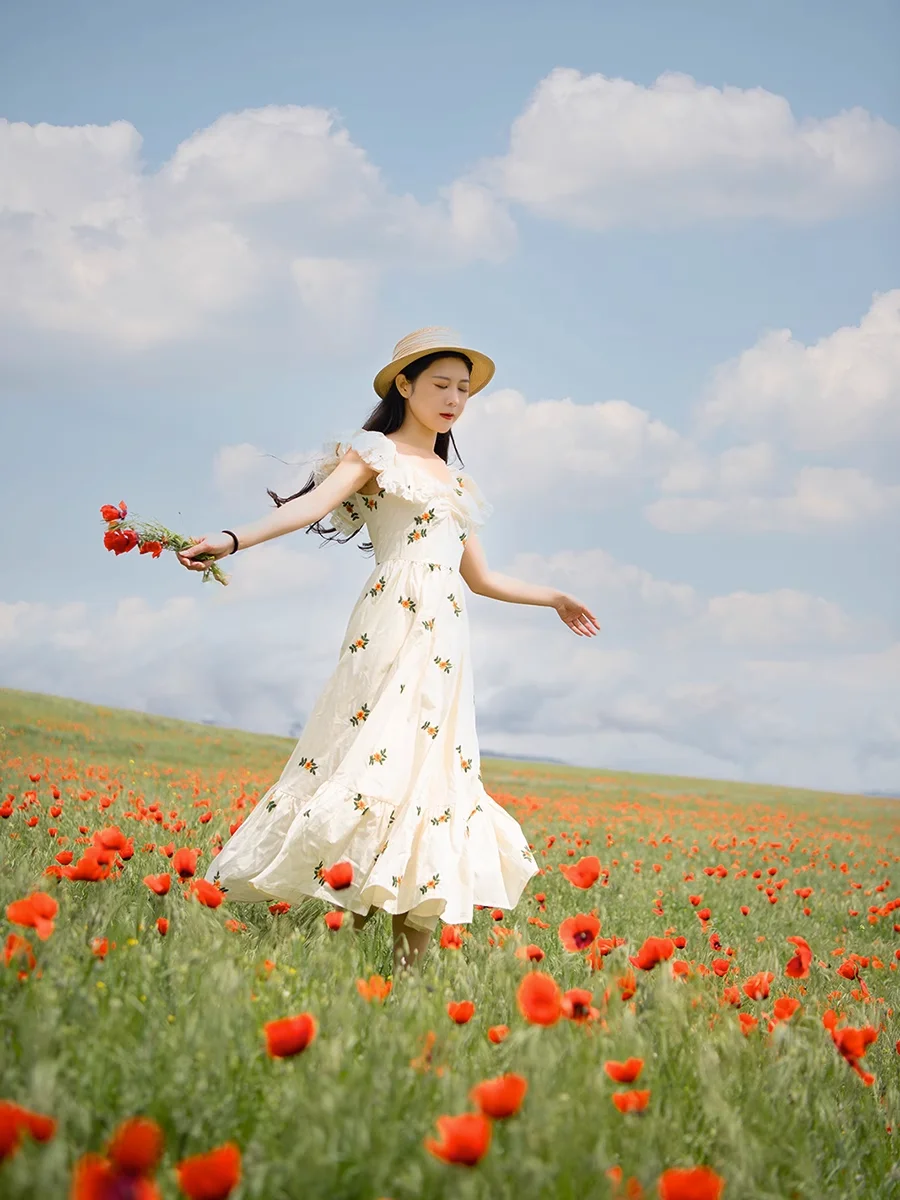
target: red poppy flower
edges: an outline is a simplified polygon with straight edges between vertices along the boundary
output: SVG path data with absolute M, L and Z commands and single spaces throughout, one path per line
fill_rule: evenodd
M 739 1013 L 738 1017 L 740 1024 L 742 1033 L 746 1036 L 756 1028 L 758 1024 L 758 1019 L 750 1014 L 746 1013 Z
M 353 868 L 351 863 L 344 861 L 335 864 L 329 868 L 323 869 L 323 880 L 333 890 L 342 890 L 350 886 L 353 880 Z
M 622 1000 L 626 1001 L 632 998 L 636 992 L 636 977 L 633 971 L 629 968 L 621 976 L 617 978 L 616 983 L 620 991 Z
M 720 1200 L 723 1194 L 725 1180 L 710 1168 L 703 1166 L 689 1168 L 670 1168 L 663 1173 L 658 1182 L 658 1189 L 660 1200 Z
M 835 1044 L 839 1052 L 851 1065 L 864 1056 L 869 1045 L 876 1041 L 879 1032 L 873 1027 L 869 1026 L 858 1028 L 848 1027 L 839 1029 L 834 1027 L 831 1032 Z
M 70 1200 L 104 1200 L 108 1197 L 125 1195 L 130 1200 L 162 1200 L 162 1194 L 157 1185 L 152 1179 L 120 1171 L 106 1158 L 94 1152 L 88 1152 L 78 1159 L 73 1168 Z
M 528 1086 L 527 1080 L 521 1075 L 514 1073 L 508 1073 L 498 1077 L 483 1081 L 472 1088 L 469 1093 L 470 1097 L 484 1115 L 496 1119 L 506 1118 L 518 1112 L 520 1108 Z
M 797 947 L 797 953 L 786 963 L 785 974 L 792 978 L 806 978 L 809 974 L 809 968 L 812 958 L 812 952 L 806 940 L 798 936 L 789 936 L 786 940 Z
M 789 1020 L 801 1006 L 799 1001 L 794 998 L 786 996 L 782 996 L 776 1000 L 773 1007 L 774 1015 L 778 1020 Z
M 458 925 L 447 924 L 442 927 L 440 941 L 440 948 L 460 949 L 462 946 L 462 933 Z
M 14 933 L 9 933 L 4 946 L 4 963 L 8 967 L 14 959 L 22 959 L 25 965 L 18 971 L 18 978 L 22 979 L 27 978 L 28 972 L 34 969 L 37 963 L 31 943 L 26 939 Z
M 617 1109 L 622 1113 L 643 1112 L 646 1108 L 650 1098 L 650 1089 L 640 1091 L 634 1090 L 623 1092 L 616 1092 L 612 1094 L 612 1100 Z
M 297 1016 L 279 1019 L 267 1022 L 264 1027 L 268 1056 L 273 1057 L 290 1057 L 305 1050 L 314 1039 L 317 1032 L 317 1021 L 313 1014 L 306 1012 Z
M 611 1060 L 605 1062 L 604 1069 L 610 1078 L 618 1083 L 626 1084 L 634 1082 L 639 1076 L 644 1064 L 644 1059 L 632 1057 L 623 1062 Z
M 566 990 L 561 999 L 561 1013 L 566 1018 L 578 1022 L 598 1019 L 600 1015 L 599 1011 L 592 1003 L 593 997 L 590 990 L 578 988 Z
M 208 1152 L 190 1157 L 176 1164 L 179 1187 L 190 1200 L 225 1200 L 235 1188 L 241 1179 L 241 1156 L 239 1147 L 233 1142 L 228 1142 Z
M 107 1157 L 120 1172 L 136 1175 L 149 1175 L 155 1170 L 163 1154 L 164 1134 L 158 1123 L 151 1118 L 135 1116 L 122 1121 L 109 1140 L 106 1150 Z
M 469 1022 L 475 1011 L 475 1004 L 470 1000 L 464 1000 L 459 1002 L 448 1002 L 447 1007 L 447 1011 L 452 1020 L 459 1024 L 463 1024 Z
M 358 978 L 356 982 L 357 989 L 362 997 L 369 1002 L 375 1000 L 383 1002 L 391 991 L 392 987 L 392 980 L 385 980 L 380 974 L 371 974 L 368 981 L 363 978 Z
M 424 1139 L 425 1148 L 436 1157 L 445 1162 L 473 1166 L 488 1152 L 492 1135 L 492 1121 L 481 1113 L 466 1113 L 456 1116 L 442 1115 L 435 1120 L 440 1135 L 439 1139 L 428 1137 Z
M 14 1155 L 20 1147 L 23 1133 L 28 1133 L 35 1141 L 46 1142 L 55 1135 L 57 1123 L 54 1118 L 36 1112 L 10 1101 L 0 1100 L 0 1162 Z
M 758 1000 L 767 998 L 769 994 L 769 987 L 774 978 L 773 972 L 760 972 L 750 977 L 743 983 L 743 991 L 751 1000 Z
M 662 938 L 651 936 L 644 941 L 636 956 L 629 956 L 629 961 L 636 967 L 642 970 L 651 970 L 661 962 L 671 958 L 675 950 L 674 943 L 671 938 L 666 937 Z
M 593 885 L 599 877 L 601 869 L 599 859 L 595 856 L 587 856 L 581 858 L 578 862 L 572 865 L 560 864 L 560 871 L 573 886 L 586 889 Z
M 536 962 L 542 961 L 545 957 L 545 953 L 542 948 L 535 944 L 530 943 L 516 949 L 515 956 L 523 961 Z
M 194 879 L 190 886 L 192 891 L 196 894 L 199 901 L 206 906 L 212 908 L 219 907 L 225 898 L 225 893 L 219 887 L 205 879 Z
M 530 1023 L 548 1026 L 556 1023 L 562 1015 L 561 1002 L 562 996 L 558 985 L 552 977 L 540 971 L 532 971 L 524 977 L 517 990 L 517 1003 L 521 1013 Z
M 60 868 L 65 877 L 74 881 L 83 881 L 96 882 L 109 877 L 112 868 L 101 861 L 103 854 L 92 848 L 85 851 L 82 857 L 72 866 Z
M 196 870 L 196 866 L 200 851 L 196 849 L 180 848 L 174 854 L 172 860 L 173 868 L 182 880 L 190 878 L 194 876 Z
M 34 928 L 37 935 L 41 940 L 47 940 L 53 932 L 55 918 L 58 912 L 58 903 L 52 896 L 43 891 L 34 891 L 28 897 L 11 902 L 6 908 L 6 916 L 12 923 Z
M 115 552 L 116 556 L 130 551 L 139 544 L 139 536 L 133 529 L 108 529 L 104 535 L 104 544 L 107 549 Z
M 490 1027 L 487 1032 L 487 1036 L 492 1043 L 497 1044 L 501 1043 L 508 1035 L 510 1031 L 509 1025 L 501 1024 Z
M 151 890 L 158 895 L 166 895 L 170 890 L 172 876 L 168 873 L 163 873 L 156 875 L 148 875 L 143 878 L 144 884 Z
M 570 952 L 579 952 L 589 948 L 599 933 L 602 923 L 592 914 L 578 913 L 561 922 L 558 928 L 558 934 L 564 948 Z

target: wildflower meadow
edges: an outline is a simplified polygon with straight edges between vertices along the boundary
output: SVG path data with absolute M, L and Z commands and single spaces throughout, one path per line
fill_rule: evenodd
M 900 876 L 900 801 L 483 758 L 484 786 L 519 821 L 542 868 L 514 910 L 478 909 L 470 926 L 437 926 L 421 970 L 393 978 L 390 918 L 378 913 L 358 932 L 341 912 L 342 864 L 325 864 L 336 902 L 235 904 L 201 877 L 207 865 L 280 771 L 292 742 L 21 692 L 0 691 L 0 882 L 2 888 L 0 1193 L 4 1198 L 314 1200 L 643 1197 L 667 1200 L 875 1200 L 900 1195 Z

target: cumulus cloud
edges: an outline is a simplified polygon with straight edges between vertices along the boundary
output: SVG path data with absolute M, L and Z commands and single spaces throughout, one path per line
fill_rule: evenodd
M 334 667 L 354 594 L 371 568 L 371 560 L 357 551 L 338 557 L 333 546 L 299 551 L 283 542 L 261 544 L 223 564 L 232 579 L 228 587 L 199 583 L 198 576 L 185 573 L 185 593 L 155 604 L 137 595 L 106 603 L 0 602 L 0 678 L 5 686 L 71 696 L 102 703 L 265 732 L 285 733 L 304 720 L 326 675 Z M 344 605 L 334 600 L 344 594 Z
M 791 491 L 781 494 L 761 494 L 750 492 L 701 496 L 666 496 L 645 506 L 644 514 L 653 526 L 666 532 L 683 533 L 716 530 L 756 533 L 770 531 L 797 533 L 845 529 L 900 511 L 900 485 L 881 484 L 855 468 L 807 467 L 797 470 Z
M 349 261 L 338 257 L 326 258 L 314 256 L 294 258 L 290 264 L 290 273 L 303 304 L 305 319 L 315 324 L 320 336 L 325 335 L 329 348 L 338 349 L 345 344 L 353 344 L 360 322 L 364 322 L 377 290 L 378 268 L 374 263 Z
M 762 88 L 712 87 L 677 72 L 665 72 L 650 86 L 559 66 L 540 81 L 524 111 L 514 121 L 506 155 L 483 161 L 473 174 L 490 182 L 498 194 L 543 216 L 597 231 L 617 226 L 670 226 L 698 220 L 731 220 L 766 217 L 801 223 L 834 217 L 886 193 L 900 177 L 900 130 L 858 107 L 823 118 L 796 119 L 787 100 Z
M 65 127 L 0 120 L 0 311 L 26 326 L 78 335 L 130 352 L 210 333 L 218 320 L 292 284 L 298 307 L 316 336 L 362 320 L 370 308 L 381 270 L 397 261 L 447 269 L 478 259 L 502 260 L 515 246 L 515 228 L 502 203 L 477 181 L 453 181 L 430 203 L 392 192 L 333 111 L 311 106 L 270 106 L 224 115 L 186 139 L 156 172 L 147 171 L 140 158 L 141 134 L 126 120 L 102 126 Z
M 858 325 L 842 327 L 810 345 L 799 343 L 787 329 L 767 334 L 740 356 L 716 368 L 680 452 L 658 479 L 660 496 L 645 506 L 644 515 L 658 529 L 673 533 L 725 530 L 748 533 L 840 531 L 895 517 L 900 511 L 900 489 L 895 468 L 896 447 L 900 434 L 900 288 L 877 296 Z M 707 448 L 714 436 L 720 443 L 731 437 L 738 442 L 715 453 Z M 765 440 L 745 441 L 748 435 L 764 435 Z
M 710 598 L 700 628 L 726 645 L 748 648 L 811 645 L 820 649 L 831 644 L 846 644 L 862 634 L 856 623 L 836 603 L 793 589 L 781 589 L 767 593 L 753 593 L 745 591 Z
M 482 744 L 590 763 L 847 789 L 894 786 L 900 758 L 887 736 L 900 722 L 900 650 L 877 623 L 853 617 L 829 599 L 790 589 L 707 596 L 682 581 L 663 579 L 599 550 L 514 556 L 502 569 L 515 577 L 558 586 L 580 597 L 598 617 L 602 631 L 593 638 L 575 638 L 551 609 L 503 604 L 466 592 L 472 633 L 477 718 Z M 171 598 L 156 606 L 134 597 L 110 605 L 0 603 L 0 677 L 8 685 L 274 733 L 297 733 L 334 667 L 351 608 L 372 567 L 372 559 L 332 546 L 305 552 L 274 542 L 235 558 L 230 588 Z
M 617 487 L 655 477 L 681 456 L 690 454 L 690 446 L 678 433 L 642 409 L 620 399 L 576 405 L 570 398 L 529 401 L 516 389 L 500 389 L 484 396 L 466 412 L 467 433 L 471 431 L 471 442 L 491 464 L 491 489 L 513 491 L 520 487 L 557 489 L 562 482 L 575 489 Z
M 549 752 L 569 760 L 595 764 L 604 761 L 639 770 L 656 769 L 849 790 L 887 785 L 900 766 L 897 748 L 885 755 L 883 737 L 873 746 L 870 731 L 900 720 L 900 674 L 890 632 L 877 622 L 851 616 L 831 600 L 794 590 L 705 596 L 689 585 L 656 579 L 643 570 L 596 551 L 516 556 L 503 571 L 535 582 L 556 584 L 581 598 L 598 617 L 603 631 L 594 638 L 573 640 L 551 611 L 530 608 L 506 609 L 476 597 L 477 661 L 481 728 L 493 747 Z
M 874 439 L 900 438 L 900 288 L 876 295 L 859 324 L 842 327 L 808 346 L 797 340 L 788 328 L 769 332 L 752 347 L 715 371 L 709 391 L 700 407 L 698 427 L 701 434 L 722 426 L 739 430 L 777 434 L 799 450 L 809 452 L 846 452 Z

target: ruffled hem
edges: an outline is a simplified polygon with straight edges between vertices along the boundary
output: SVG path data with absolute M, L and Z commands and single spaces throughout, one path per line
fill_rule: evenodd
M 493 513 L 493 508 L 472 478 L 464 472 L 458 472 L 453 484 L 442 482 L 414 463 L 397 454 L 395 444 L 381 432 L 359 429 L 326 442 L 313 461 L 313 476 L 316 487 L 332 472 L 347 451 L 352 448 L 376 471 L 376 482 L 384 492 L 417 504 L 428 504 L 442 497 L 454 505 L 470 526 L 482 526 Z M 335 528 L 342 532 L 351 533 L 358 527 L 342 506 L 330 512 L 330 519 Z
M 540 870 L 516 821 L 484 791 L 470 833 L 436 850 L 434 838 L 441 837 L 406 805 L 404 810 L 379 797 L 367 797 L 335 783 L 326 783 L 315 797 L 300 799 L 276 783 L 265 795 L 208 867 L 205 878 L 221 887 L 231 902 L 279 901 L 298 902 L 312 896 L 364 916 L 373 907 L 394 915 L 406 912 L 408 925 L 425 930 L 433 930 L 438 920 L 454 924 L 471 924 L 476 904 L 510 910 L 516 906 L 527 883 Z M 322 871 L 340 860 L 353 865 L 353 883 L 336 892 L 323 881 Z

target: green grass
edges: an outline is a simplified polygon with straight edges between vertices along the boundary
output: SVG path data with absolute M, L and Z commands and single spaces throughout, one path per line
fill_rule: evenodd
M 441 950 L 435 934 L 421 975 L 400 978 L 384 1006 L 363 1001 L 355 980 L 391 970 L 390 921 L 380 914 L 358 935 L 324 925 L 325 904 L 315 899 L 274 917 L 266 904 L 207 907 L 183 897 L 180 883 L 158 898 L 141 880 L 171 867 L 157 845 L 202 847 L 197 874 L 203 874 L 213 833 L 227 837 L 237 795 L 258 796 L 276 779 L 295 742 L 21 692 L 0 691 L 0 799 L 14 795 L 14 814 L 0 822 L 0 891 L 4 905 L 39 888 L 59 900 L 56 927 L 46 942 L 4 918 L 4 929 L 30 938 L 38 966 L 21 980 L 14 965 L 1 968 L 3 1054 L 1 1096 L 58 1118 L 58 1132 L 46 1145 L 29 1141 L 0 1167 L 2 1197 L 66 1197 L 75 1159 L 102 1147 L 123 1117 L 151 1115 L 165 1130 L 166 1150 L 156 1177 L 162 1197 L 177 1197 L 174 1162 L 233 1139 L 244 1158 L 238 1200 L 296 1198 L 582 1200 L 614 1194 L 603 1172 L 617 1164 L 652 1196 L 666 1167 L 708 1164 L 725 1178 L 724 1200 L 878 1200 L 900 1194 L 897 1141 L 900 1106 L 896 911 L 868 922 L 867 910 L 899 896 L 900 806 L 894 801 L 743 784 L 484 758 L 484 786 L 520 820 L 544 869 L 500 923 L 478 910 L 461 950 Z M 491 1148 L 474 1169 L 440 1163 L 422 1146 L 438 1115 L 472 1110 L 469 1088 L 506 1070 L 523 1074 L 530 1084 L 520 1113 L 494 1126 Z M 537 966 L 566 988 L 589 988 L 604 1021 L 531 1026 L 518 1010 L 515 991 L 530 967 L 514 951 L 533 942 L 547 955 Z M 92 832 L 115 824 L 134 839 L 135 852 L 117 877 L 89 884 L 43 874 L 62 844 L 76 851 L 81 824 Z M 775 996 L 795 995 L 803 1006 L 790 1022 L 743 1037 L 734 1008 L 721 1003 L 723 989 L 763 969 L 775 973 L 769 1001 L 744 1000 L 741 1012 L 770 1013 Z M 639 975 L 634 1003 L 622 1002 L 616 983 L 644 938 L 669 928 L 685 936 L 690 976 L 679 982 L 665 965 Z M 821 1022 L 829 1006 L 881 1031 L 861 1064 L 877 1077 L 868 1088 L 840 1057 Z M 566 952 L 556 930 L 566 917 L 595 910 L 604 935 L 628 939 L 593 974 L 583 955 Z M 317 1016 L 319 1034 L 305 1052 L 287 1061 L 266 1057 L 263 1023 L 307 1011 Z M 652 1090 L 646 1113 L 626 1116 L 615 1110 L 603 1062 L 631 1056 L 646 1060 L 637 1087 Z M 609 872 L 608 886 L 575 889 L 557 867 L 594 853 Z M 179 814 L 187 826 L 177 832 L 128 818 L 137 795 Z M 791 933 L 806 937 L 814 953 L 809 977 L 799 982 L 784 975 Z M 697 972 L 719 956 L 708 944 L 713 930 L 733 950 L 734 974 L 724 980 Z M 870 1000 L 835 970 L 851 951 L 870 958 L 862 972 Z M 411 1067 L 430 1029 L 440 1074 Z M 469 1024 L 455 1026 L 445 1004 L 468 997 L 477 1007 Z M 771 865 L 786 882 L 773 905 L 757 887 Z M 713 914 L 704 932 L 688 899 L 700 892 Z M 485 1032 L 497 1023 L 511 1026 L 507 1040 L 495 1046 Z M 102 961 L 91 952 L 96 936 L 116 943 Z M 53 782 L 61 788 L 63 812 L 49 817 Z M 792 889 L 813 886 L 809 917 Z M 209 800 L 214 819 L 201 825 L 195 801 Z M 703 866 L 727 866 L 726 878 L 706 877 Z M 500 945 L 487 940 L 497 926 L 512 931 Z M 166 938 L 154 926 L 160 914 L 171 920 Z M 652 910 L 659 889 L 665 915 Z M 546 912 L 532 897 L 546 893 Z

